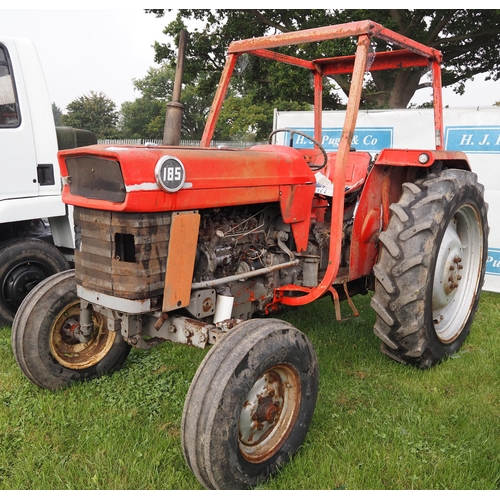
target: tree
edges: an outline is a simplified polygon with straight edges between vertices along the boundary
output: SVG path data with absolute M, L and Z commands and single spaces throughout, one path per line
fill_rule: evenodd
M 116 108 L 116 104 L 102 92 L 89 91 L 89 94 L 81 96 L 70 103 L 67 107 L 68 113 L 62 116 L 61 123 L 62 125 L 85 129 L 92 131 L 96 135 L 98 139 L 109 138 L 115 139 L 119 137 L 117 126 L 119 116 Z
M 209 75 L 206 82 L 205 92 L 214 87 L 219 78 L 228 45 L 233 40 L 366 19 L 370 19 L 406 36 L 442 51 L 443 55 L 443 86 L 452 86 L 455 92 L 463 95 L 465 82 L 476 74 L 487 73 L 487 79 L 498 80 L 500 73 L 500 10 L 476 10 L 454 9 L 439 10 L 421 9 L 380 9 L 326 10 L 314 9 L 264 10 L 187 9 L 179 10 L 176 19 L 165 27 L 164 33 L 175 38 L 181 29 L 185 29 L 189 21 L 195 20 L 204 24 L 203 28 L 191 32 L 185 68 L 186 74 L 190 79 L 201 73 Z M 428 85 L 424 76 L 428 68 L 413 68 L 390 72 L 374 72 L 362 94 L 362 106 L 369 108 L 406 108 L 416 91 Z M 278 97 L 285 100 L 296 99 L 298 89 L 306 102 L 311 102 L 311 91 L 307 89 L 307 77 L 297 69 L 293 68 L 279 74 L 274 73 L 276 64 L 266 61 L 255 63 L 246 76 L 245 87 L 250 87 L 259 81 L 265 84 L 264 94 L 254 93 L 256 99 L 269 102 Z M 328 48 L 328 55 L 343 55 L 353 53 L 353 42 L 349 40 L 338 40 L 310 46 L 287 49 L 289 53 L 293 51 L 309 56 L 324 56 L 323 51 Z M 166 60 L 169 65 L 175 65 L 175 48 L 171 42 L 161 43 L 155 42 L 156 61 Z M 334 109 L 338 104 L 329 87 L 326 91 L 325 109 Z M 349 90 L 349 79 L 345 76 L 334 76 L 336 84 L 347 94 Z M 377 39 L 377 50 L 387 50 L 393 48 Z M 146 11 L 161 17 L 166 11 L 155 9 Z
M 128 101 L 122 104 L 121 111 L 121 117 L 119 127 L 123 135 L 130 138 L 146 138 L 155 139 L 162 138 L 165 118 L 166 104 L 171 98 L 173 86 L 174 70 L 164 64 L 158 68 L 150 68 L 144 78 L 140 79 L 133 79 L 134 88 L 142 94 L 141 97 L 132 102 Z
M 61 124 L 61 119 L 63 115 L 62 111 L 53 101 L 52 105 L 52 109 L 55 125 L 58 126 Z
M 163 137 L 164 122 L 167 102 L 171 100 L 174 75 L 174 70 L 163 64 L 160 68 L 150 68 L 144 78 L 133 81 L 135 88 L 143 94 L 133 102 L 126 102 L 122 104 L 119 128 L 123 137 L 159 139 Z M 261 140 L 266 139 L 273 119 L 273 108 L 277 107 L 281 110 L 301 110 L 310 109 L 310 106 L 295 102 L 274 102 L 271 107 L 268 103 L 259 102 L 251 95 L 241 95 L 232 90 L 225 101 L 220 117 L 219 124 L 214 136 L 214 140 Z M 183 86 L 181 100 L 184 106 L 181 130 L 181 139 L 200 140 L 202 135 L 212 100 L 212 93 L 206 95 L 200 91 L 204 86 L 204 75 L 200 75 L 195 81 Z
M 306 103 L 283 101 L 277 100 L 271 103 L 258 102 L 252 94 L 244 96 L 231 95 L 226 98 L 218 120 L 218 125 L 215 131 L 214 140 L 224 140 L 229 138 L 233 140 L 258 141 L 262 141 L 266 140 L 272 127 L 275 108 L 285 111 L 291 111 L 312 110 L 312 107 Z
M 171 101 L 175 74 L 174 70 L 165 64 L 157 68 L 150 68 L 144 78 L 133 80 L 134 87 L 141 93 L 141 97 L 132 102 L 123 103 L 121 110 L 120 130 L 124 136 L 136 138 L 162 138 L 165 120 L 165 116 L 167 103 Z M 199 95 L 197 82 L 203 80 L 199 76 L 196 81 L 184 86 L 181 100 L 184 105 L 181 133 L 181 139 L 200 139 L 202 134 L 205 121 L 212 99 Z

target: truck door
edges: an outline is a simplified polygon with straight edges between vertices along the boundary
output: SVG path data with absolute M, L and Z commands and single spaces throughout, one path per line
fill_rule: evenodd
M 14 45 L 0 42 L 0 179 L 0 200 L 37 196 L 39 188 L 37 176 L 37 164 L 34 141 L 31 123 L 30 111 L 24 86 L 24 77 Z

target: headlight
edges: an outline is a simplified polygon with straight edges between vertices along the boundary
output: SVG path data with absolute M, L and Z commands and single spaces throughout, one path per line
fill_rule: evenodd
M 422 164 L 424 164 L 428 162 L 430 158 L 428 154 L 426 153 L 421 153 L 418 158 L 419 162 Z

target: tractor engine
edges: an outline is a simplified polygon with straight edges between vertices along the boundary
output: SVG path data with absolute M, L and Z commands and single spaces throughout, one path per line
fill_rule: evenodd
M 302 284 L 302 267 L 293 253 L 294 247 L 289 225 L 283 223 L 278 206 L 251 205 L 246 207 L 239 207 L 206 210 L 201 213 L 201 223 L 195 263 L 193 288 L 200 289 L 213 286 L 218 295 L 234 297 L 233 311 L 232 316 L 241 319 L 248 319 L 256 311 L 262 311 L 273 298 L 274 288 L 284 284 L 295 283 Z M 266 270 L 283 264 L 283 269 L 272 272 Z
M 330 236 L 330 223 L 324 220 L 325 207 L 321 209 L 319 220 L 312 216 L 308 246 L 304 252 L 297 252 L 290 225 L 283 222 L 279 206 L 274 204 L 251 205 L 200 210 L 200 222 L 192 281 L 192 293 L 190 304 L 182 311 L 195 318 L 210 322 L 217 322 L 216 301 L 219 296 L 231 298 L 231 317 L 242 320 L 250 319 L 256 312 L 268 312 L 267 308 L 273 301 L 275 288 L 289 284 L 310 287 L 317 286 L 328 264 L 328 252 Z M 75 207 L 74 213 L 76 242 L 75 263 L 75 277 L 80 293 L 94 303 L 98 303 L 127 312 L 134 312 L 128 304 L 144 303 L 144 312 L 161 310 L 161 300 L 164 292 L 172 212 L 149 214 L 125 213 L 104 211 Z M 343 260 L 347 259 L 351 220 L 346 220 L 344 233 Z

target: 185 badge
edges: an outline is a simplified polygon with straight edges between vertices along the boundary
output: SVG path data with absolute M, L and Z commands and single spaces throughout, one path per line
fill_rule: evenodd
M 158 160 L 155 169 L 155 175 L 158 185 L 164 190 L 171 193 L 175 192 L 181 189 L 185 182 L 186 174 L 184 166 L 177 158 L 170 156 L 164 156 Z

